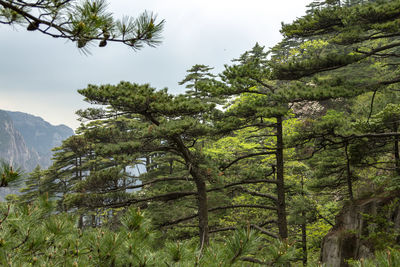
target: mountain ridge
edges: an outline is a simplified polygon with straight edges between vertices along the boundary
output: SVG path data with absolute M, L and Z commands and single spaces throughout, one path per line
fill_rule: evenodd
M 17 111 L 0 110 L 0 157 L 14 165 L 21 167 L 25 172 L 30 172 L 39 164 L 43 169 L 51 166 L 52 148 L 61 145 L 62 141 L 74 134 L 74 130 L 63 124 L 57 125 L 53 125 L 46 121 L 41 117 L 26 113 Z

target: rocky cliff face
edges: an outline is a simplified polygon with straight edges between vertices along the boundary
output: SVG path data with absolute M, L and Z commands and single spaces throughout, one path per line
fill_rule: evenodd
M 20 167 L 27 172 L 31 171 L 39 164 L 42 168 L 46 168 L 51 165 L 52 148 L 60 145 L 62 141 L 72 135 L 73 135 L 73 130 L 64 125 L 54 126 L 45 121 L 41 118 L 29 114 L 18 112 L 13 112 L 0 110 L 0 157 Z
M 26 170 L 31 169 L 31 164 L 38 164 L 38 157 L 35 153 L 31 153 L 25 143 L 24 139 L 20 133 L 16 130 L 12 121 L 8 113 L 4 111 L 0 111 L 0 158 L 4 159 L 14 165 L 17 165 Z
M 348 267 L 346 260 L 351 259 L 358 259 L 372 257 L 376 249 L 379 249 L 381 244 L 386 243 L 399 243 L 399 238 L 398 234 L 400 229 L 400 199 L 395 196 L 388 196 L 384 197 L 378 197 L 357 201 L 354 203 L 346 205 L 336 218 L 336 224 L 324 238 L 322 244 L 321 261 L 330 267 Z

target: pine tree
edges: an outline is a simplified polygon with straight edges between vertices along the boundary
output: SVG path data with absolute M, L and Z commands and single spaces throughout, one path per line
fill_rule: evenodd
M 45 191 L 52 197 L 59 199 L 59 203 L 61 210 L 68 210 L 67 204 L 65 201 L 66 196 L 74 190 L 73 187 L 79 181 L 83 180 L 87 174 L 84 168 L 84 162 L 87 162 L 90 154 L 90 147 L 84 137 L 80 135 L 74 135 L 63 141 L 62 145 L 53 149 L 55 152 L 53 156 L 53 164 L 45 172 L 42 186 L 44 191 Z
M 284 164 L 283 121 L 289 116 L 289 110 L 288 103 L 282 96 L 282 91 L 279 83 L 270 79 L 271 72 L 267 55 L 262 46 L 256 44 L 253 49 L 244 53 L 239 59 L 233 60 L 239 64 L 231 66 L 227 66 L 221 77 L 224 83 L 216 81 L 203 89 L 212 95 L 222 97 L 228 100 L 234 98 L 231 102 L 231 106 L 220 119 L 216 126 L 220 128 L 220 132 L 229 134 L 238 129 L 253 127 L 260 129 L 260 146 L 257 153 L 251 153 L 240 157 L 223 167 L 224 170 L 241 160 L 256 156 L 275 155 L 275 160 L 272 165 L 274 174 L 276 169 L 276 180 L 270 181 L 276 185 L 277 198 L 275 202 L 278 220 L 279 237 L 285 240 L 288 236 L 286 212 L 284 173 Z M 273 144 L 262 142 L 263 136 L 273 136 L 276 138 Z
M 163 196 L 153 197 L 168 200 L 179 199 L 186 196 L 195 195 L 197 202 L 197 213 L 193 218 L 197 216 L 199 220 L 199 236 L 201 245 L 207 244 L 209 239 L 208 212 L 208 202 L 206 185 L 211 175 L 210 171 L 205 163 L 206 161 L 200 149 L 195 145 L 198 139 L 210 134 L 211 128 L 207 118 L 213 112 L 215 105 L 196 98 L 191 98 L 184 95 L 175 96 L 168 94 L 167 90 L 156 91 L 148 85 L 131 84 L 127 82 L 122 82 L 116 86 L 108 85 L 98 86 L 90 85 L 85 89 L 79 90 L 88 102 L 110 107 L 115 115 L 121 114 L 129 119 L 126 142 L 118 144 L 110 148 L 114 155 L 123 152 L 137 153 L 144 158 L 150 154 L 171 154 L 179 157 L 179 161 L 185 168 L 195 188 L 196 192 L 171 192 Z M 99 111 L 96 118 L 105 118 L 110 117 L 106 112 Z M 120 205 L 136 204 L 139 200 L 131 199 Z M 79 113 L 82 117 L 93 118 L 89 111 Z M 170 177 L 160 178 L 148 183 L 151 184 L 163 180 L 168 181 Z M 183 177 L 176 180 L 187 180 Z
M 42 171 L 39 165 L 28 175 L 28 176 L 25 180 L 25 187 L 20 190 L 21 194 L 22 195 L 18 198 L 21 200 L 28 203 L 35 201 L 37 199 L 45 193 L 43 183 L 44 177 L 44 171 Z
M 400 29 L 396 21 L 399 17 L 398 10 L 400 1 L 364 1 L 360 4 L 352 3 L 344 5 L 326 6 L 296 20 L 292 23 L 283 25 L 281 31 L 285 37 L 284 41 L 297 40 L 305 41 L 316 40 L 324 40 L 328 44 L 323 53 L 311 54 L 311 58 L 305 59 L 300 56 L 289 58 L 284 62 L 280 61 L 275 67 L 274 76 L 278 79 L 293 80 L 347 67 L 365 68 L 375 61 L 384 60 L 386 64 L 397 66 L 397 57 L 399 44 L 397 38 Z M 374 79 L 377 73 L 373 73 L 366 79 L 358 79 L 357 83 L 353 83 L 352 88 L 369 86 L 371 91 L 378 87 L 398 83 L 396 75 L 381 76 Z M 346 85 L 346 79 L 336 80 L 336 86 Z
M 201 83 L 206 83 L 216 76 L 211 73 L 208 71 L 214 69 L 210 67 L 205 65 L 201 65 L 197 64 L 198 65 L 194 65 L 191 69 L 187 70 L 188 73 L 186 77 L 180 82 L 179 81 L 179 85 L 184 85 L 188 89 L 185 94 L 196 96 L 194 97 L 199 96 L 200 92 L 198 87 L 199 87 Z
M 290 24 L 284 24 L 281 31 L 285 37 L 284 41 L 276 48 L 272 61 L 272 78 L 286 80 L 289 85 L 286 93 L 290 95 L 292 103 L 298 103 L 302 101 L 317 101 L 334 100 L 343 103 L 350 101 L 359 96 L 369 96 L 371 100 L 369 114 L 364 114 L 362 119 L 367 125 L 371 116 L 375 112 L 374 105 L 375 96 L 381 92 L 386 92 L 394 89 L 394 85 L 399 82 L 398 77 L 398 59 L 399 47 L 398 36 L 399 28 L 397 22 L 399 1 L 337 1 L 319 1 L 305 16 L 296 20 Z M 324 177 L 330 186 L 346 183 L 349 197 L 352 198 L 352 181 L 357 179 L 355 168 L 363 168 L 378 161 L 379 156 L 383 155 L 382 145 L 388 140 L 379 140 L 376 136 L 377 132 L 357 129 L 349 119 L 339 118 L 345 114 L 350 118 L 351 114 L 347 111 L 332 120 L 334 111 L 315 123 L 322 128 L 309 135 L 309 140 L 314 140 L 314 149 L 322 151 L 321 157 L 317 157 L 313 159 L 318 166 L 325 166 L 317 176 Z M 277 49 L 288 46 L 291 52 L 283 54 Z M 369 153 L 362 155 L 356 151 L 369 148 Z M 391 138 L 396 139 L 397 134 L 395 130 Z M 395 141 L 392 148 L 395 152 L 397 146 Z M 348 128 L 343 132 L 345 124 Z M 334 180 L 327 181 L 334 176 Z

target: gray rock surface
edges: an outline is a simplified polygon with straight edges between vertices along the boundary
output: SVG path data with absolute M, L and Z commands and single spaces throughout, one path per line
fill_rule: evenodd
M 394 197 L 377 197 L 368 199 L 359 200 L 351 204 L 347 204 L 337 216 L 335 225 L 324 238 L 322 244 L 321 257 L 321 261 L 330 267 L 347 267 L 346 259 L 358 259 L 372 257 L 375 251 L 376 244 L 370 237 L 379 232 L 383 232 L 388 234 L 392 233 L 396 233 L 396 229 L 400 229 L 400 202 L 398 198 Z
M 54 126 L 39 117 L 20 112 L 15 112 L 0 110 L 0 158 L 1 158 L 21 168 L 26 172 L 30 172 L 39 164 L 43 169 L 51 165 L 52 148 L 60 145 L 63 140 L 74 134 L 72 129 L 64 125 Z

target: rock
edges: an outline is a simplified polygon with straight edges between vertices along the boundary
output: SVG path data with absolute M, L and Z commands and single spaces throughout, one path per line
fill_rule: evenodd
M 26 172 L 31 172 L 39 164 L 43 169 L 51 166 L 52 148 L 61 145 L 63 140 L 74 134 L 72 129 L 64 125 L 53 126 L 39 117 L 24 113 L 7 111 L 0 110 L 0 158 L 1 158 L 21 168 Z
M 337 215 L 335 225 L 325 237 L 322 242 L 321 261 L 330 267 L 344 267 L 348 266 L 346 260 L 351 259 L 357 259 L 373 257 L 375 250 L 378 249 L 381 242 L 391 242 L 395 243 L 400 238 L 390 234 L 395 233 L 400 227 L 400 199 L 395 196 L 389 196 L 385 197 L 378 197 L 356 201 L 345 205 L 341 212 Z M 388 236 L 386 240 L 375 239 L 378 233 L 383 233 Z M 385 239 L 385 236 L 380 237 Z
M 26 170 L 31 168 L 31 164 L 39 164 L 39 158 L 37 154 L 31 153 L 24 140 L 20 132 L 16 130 L 12 121 L 10 117 L 7 112 L 0 110 L 0 157 L 8 162 L 13 165 L 17 165 Z

